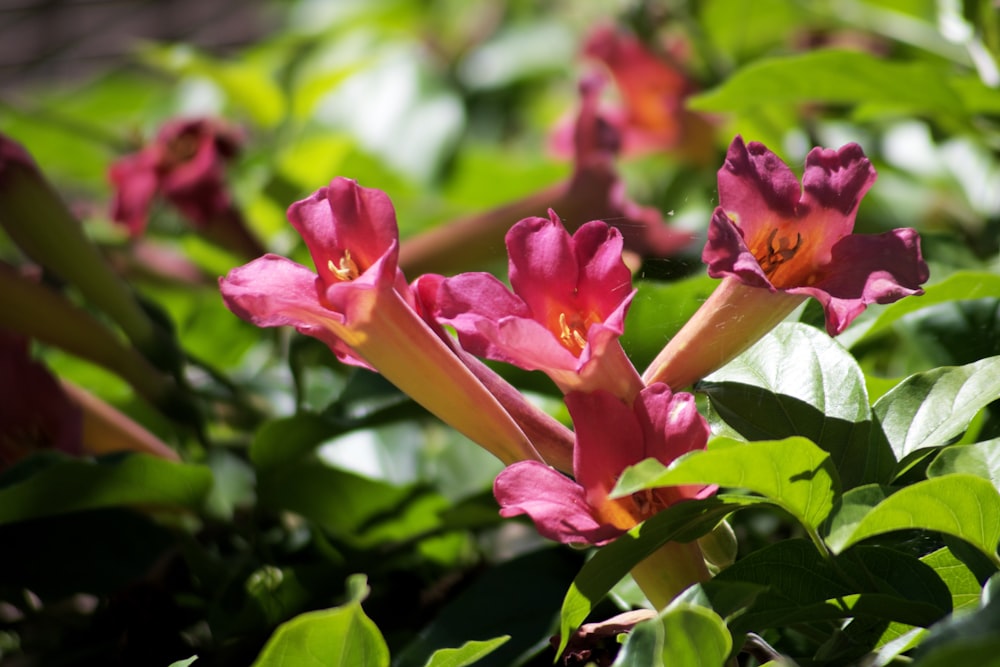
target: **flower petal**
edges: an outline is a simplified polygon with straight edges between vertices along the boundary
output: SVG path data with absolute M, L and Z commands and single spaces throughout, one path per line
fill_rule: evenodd
M 494 494 L 501 507 L 500 514 L 505 517 L 527 514 L 534 522 L 540 535 L 565 544 L 603 544 L 622 534 L 622 530 L 599 522 L 592 514 L 581 486 L 549 467 L 537 461 L 524 461 L 509 466 L 499 474 L 494 483 Z
M 643 431 L 632 408 L 610 392 L 599 390 L 591 392 L 571 392 L 565 396 L 565 403 L 573 420 L 576 443 L 574 454 L 574 475 L 577 481 L 586 491 L 586 497 L 593 506 L 601 506 L 623 470 L 628 466 L 638 462 L 644 458 Z

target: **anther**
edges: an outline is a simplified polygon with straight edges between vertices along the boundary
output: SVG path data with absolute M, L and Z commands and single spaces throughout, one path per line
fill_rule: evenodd
M 360 273 L 356 264 L 352 259 L 349 248 L 344 250 L 344 256 L 339 260 L 339 265 L 335 265 L 332 260 L 328 260 L 328 269 L 340 280 L 345 281 L 349 281 L 358 277 Z

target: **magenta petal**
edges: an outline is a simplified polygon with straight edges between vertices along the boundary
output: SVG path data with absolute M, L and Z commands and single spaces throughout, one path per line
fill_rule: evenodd
M 509 466 L 499 474 L 494 483 L 494 494 L 501 507 L 500 514 L 505 517 L 527 514 L 534 522 L 540 534 L 550 539 L 567 544 L 579 543 L 601 545 L 620 535 L 624 532 L 613 526 L 600 523 L 592 514 L 582 487 L 553 469 L 537 461 L 523 461 Z
M 747 146 L 741 138 L 738 134 L 730 145 L 724 165 L 718 172 L 718 181 L 720 205 L 740 215 L 740 223 L 749 236 L 756 230 L 749 226 L 764 222 L 773 213 L 786 218 L 794 217 L 801 196 L 801 187 L 795 175 L 781 159 L 759 142 L 752 142 Z
M 439 320 L 455 328 L 463 348 L 475 355 L 498 360 L 507 360 L 508 352 L 498 345 L 500 320 L 506 318 L 531 318 L 527 306 L 493 275 L 478 272 L 461 274 L 441 281 L 435 300 L 436 315 Z
M 228 308 L 239 317 L 260 327 L 292 326 L 301 333 L 317 338 L 327 344 L 342 362 L 368 368 L 368 364 L 354 354 L 335 332 L 344 328 L 344 315 L 323 307 L 317 296 L 316 275 L 307 268 L 283 257 L 268 254 L 245 265 L 233 269 L 219 281 L 221 293 Z
M 706 243 L 702 255 L 703 262 L 707 264 L 709 275 L 714 278 L 735 277 L 748 286 L 759 287 L 771 290 L 775 290 L 758 262 L 745 243 L 743 232 L 728 216 L 721 207 L 717 207 L 710 222 Z
M 513 291 L 519 295 L 537 319 L 545 318 L 551 302 L 568 303 L 577 285 L 579 268 L 572 238 L 555 214 L 550 211 L 550 219 L 534 217 L 521 220 L 512 227 L 505 238 L 509 256 L 509 278 Z
M 807 205 L 815 204 L 822 208 L 834 210 L 844 216 L 848 228 L 840 230 L 829 230 L 830 234 L 841 236 L 850 233 L 853 228 L 853 219 L 862 198 L 876 179 L 876 172 L 860 146 L 852 143 L 844 146 L 837 150 L 818 147 L 811 150 L 806 159 L 806 165 L 802 180 L 804 192 L 803 203 Z
M 641 458 L 654 457 L 667 466 L 677 458 L 689 452 L 705 449 L 710 432 L 707 423 L 697 410 L 694 396 L 688 393 L 679 393 L 673 394 L 668 386 L 660 382 L 648 387 L 640 393 L 635 405 L 638 421 L 643 430 L 646 450 Z
M 572 237 L 579 266 L 578 293 L 597 305 L 595 309 L 606 315 L 616 310 L 623 301 L 629 300 L 628 295 L 632 293 L 631 272 L 622 260 L 623 241 L 621 232 L 601 221 L 592 221 L 581 226 Z
M 840 334 L 869 303 L 890 303 L 906 296 L 923 294 L 920 284 L 929 278 L 928 268 L 922 257 L 919 236 L 915 230 L 903 227 L 878 235 L 848 235 L 833 245 L 829 273 L 813 286 L 788 289 L 789 293 L 810 295 L 820 301 L 826 313 L 827 330 L 832 335 Z
M 573 421 L 576 438 L 576 447 L 574 451 L 574 474 L 578 482 L 587 492 L 587 497 L 594 503 L 602 502 L 611 489 L 623 469 L 644 459 L 643 431 L 632 408 L 616 396 L 606 391 L 599 390 L 591 392 L 571 392 L 565 396 L 565 402 Z
M 114 221 L 125 226 L 133 236 L 140 235 L 145 229 L 150 209 L 158 188 L 158 179 L 150 153 L 143 152 L 125 156 L 113 162 L 109 170 L 109 179 L 114 187 L 114 194 L 111 216 Z

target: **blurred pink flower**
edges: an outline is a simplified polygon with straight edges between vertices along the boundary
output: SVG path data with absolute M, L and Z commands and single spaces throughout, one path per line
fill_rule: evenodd
M 442 281 L 436 299 L 436 318 L 456 328 L 461 346 L 473 354 L 547 373 L 564 393 L 605 389 L 630 402 L 642 386 L 634 369 L 617 341 L 623 330 L 625 314 L 636 291 L 632 288 L 630 271 L 622 260 L 622 235 L 602 221 L 586 222 L 571 236 L 552 210 L 549 218 L 527 218 L 514 225 L 506 235 L 511 291 L 493 275 L 480 272 L 462 274 Z
M 614 81 L 619 97 L 617 103 L 603 103 L 597 108 L 601 118 L 621 135 L 621 154 L 629 155 L 653 152 L 671 152 L 696 162 L 706 162 L 712 154 L 712 128 L 703 116 L 689 111 L 684 106 L 684 99 L 695 91 L 696 85 L 671 55 L 654 53 L 635 36 L 609 25 L 600 25 L 593 29 L 586 39 L 583 49 L 584 57 L 601 63 Z M 572 131 L 568 122 L 558 124 L 551 141 L 552 149 L 559 155 L 572 155 Z
M 132 235 L 139 235 L 144 231 L 154 198 L 158 195 L 179 209 L 181 213 L 197 226 L 206 226 L 229 209 L 232 200 L 225 182 L 225 164 L 237 154 L 242 138 L 236 131 L 217 120 L 197 118 L 174 120 L 164 125 L 153 142 L 138 152 L 124 156 L 113 163 L 109 170 L 109 178 L 115 190 L 112 211 L 113 220 L 127 227 Z
M 576 438 L 573 467 L 575 481 L 539 462 L 525 461 L 507 467 L 495 480 L 494 493 L 501 507 L 501 515 L 507 517 L 528 514 L 541 535 L 563 543 L 605 544 L 661 510 L 681 500 L 706 497 L 715 492 L 715 487 L 667 487 L 642 491 L 624 498 L 610 499 L 609 494 L 624 469 L 647 458 L 654 458 L 666 465 L 687 452 L 704 449 L 709 433 L 708 426 L 695 407 L 694 397 L 689 394 L 673 394 L 666 385 L 656 384 L 642 390 L 631 407 L 606 391 L 566 394 L 566 404 L 574 423 Z
M 0 471 L 35 452 L 46 450 L 57 450 L 74 455 L 82 454 L 83 415 L 80 408 L 70 400 L 57 380 L 46 367 L 30 357 L 28 339 L 6 331 L 0 330 L 0 399 Z
M 429 411 L 508 463 L 538 457 L 520 429 L 496 399 L 416 313 L 410 289 L 397 265 L 398 235 L 395 212 L 389 198 L 379 190 L 363 188 L 350 179 L 338 178 L 306 199 L 293 204 L 287 213 L 291 223 L 302 236 L 312 256 L 316 271 L 271 253 L 230 271 L 219 283 L 226 305 L 238 316 L 260 327 L 291 326 L 326 343 L 342 362 L 376 370 Z

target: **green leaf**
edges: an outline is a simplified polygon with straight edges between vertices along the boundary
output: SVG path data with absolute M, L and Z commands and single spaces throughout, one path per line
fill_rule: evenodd
M 206 466 L 170 462 L 143 454 L 105 457 L 97 462 L 77 459 L 58 459 L 25 478 L 0 488 L 0 524 L 35 518 L 99 508 L 137 505 L 158 507 L 200 509 L 212 485 L 212 474 Z
M 692 605 L 681 604 L 671 606 L 662 616 L 662 624 L 664 632 L 663 660 L 665 665 L 682 665 L 694 667 L 715 667 L 724 663 L 732 648 L 732 637 L 723 620 L 712 610 Z
M 689 108 L 701 111 L 740 113 L 762 105 L 813 103 L 849 105 L 878 105 L 896 113 L 932 112 L 958 115 L 963 113 L 961 101 L 947 83 L 946 70 L 926 63 L 889 61 L 865 52 L 829 49 L 812 51 L 804 54 L 757 60 L 732 74 L 720 86 L 688 99 Z
M 713 582 L 763 585 L 768 589 L 756 597 L 749 609 L 729 622 L 734 633 L 782 626 L 791 623 L 802 623 L 848 617 L 862 614 L 886 620 L 896 620 L 913 624 L 929 625 L 951 610 L 949 593 L 931 568 L 913 557 L 897 551 L 872 547 L 860 547 L 838 557 L 832 562 L 821 555 L 811 543 L 793 538 L 753 552 L 719 574 Z
M 946 445 L 962 434 L 979 411 L 1000 396 L 1000 355 L 957 367 L 942 367 L 908 377 L 878 400 L 873 408 L 882 425 L 883 430 L 899 461 L 919 450 Z
M 1000 575 L 994 575 L 983 589 L 980 607 L 975 612 L 951 617 L 933 627 L 915 653 L 914 667 L 950 667 L 954 665 L 992 665 L 997 663 L 997 656 L 1000 651 L 1000 636 L 996 633 L 1000 624 Z
M 458 648 L 451 648 L 441 649 L 435 652 L 427 663 L 426 667 L 465 667 L 473 664 L 494 651 L 510 639 L 509 634 L 485 641 L 469 641 Z
M 630 667 L 634 665 L 641 665 L 651 667 L 663 667 L 664 628 L 660 620 L 655 618 L 637 624 L 629 633 L 612 666 L 613 667 Z
M 959 271 L 936 284 L 924 288 L 925 294 L 919 297 L 902 299 L 886 307 L 872 323 L 864 334 L 853 342 L 851 347 L 855 348 L 886 332 L 899 320 L 909 314 L 936 304 L 948 303 L 954 301 L 976 299 L 986 297 L 1000 297 L 1000 275 L 988 272 Z
M 169 667 L 189 667 L 197 660 L 198 656 L 197 655 L 191 657 L 187 659 L 176 661 L 170 664 Z
M 625 469 L 612 493 L 617 498 L 643 489 L 685 484 L 717 484 L 723 487 L 746 489 L 759 494 L 787 511 L 808 529 L 815 531 L 830 512 L 839 490 L 839 481 L 828 454 L 805 438 L 794 437 L 783 440 L 746 443 L 726 438 L 713 439 L 708 450 L 693 452 L 675 461 L 667 468 L 652 458 Z
M 698 384 L 698 390 L 708 395 L 713 410 L 731 427 L 749 440 L 776 440 L 797 435 L 808 438 L 830 454 L 845 488 L 871 482 L 888 482 L 896 462 L 870 410 L 864 374 L 852 355 L 826 333 L 805 324 L 787 323 L 780 325 L 745 352 Z
M 956 558 L 950 549 L 942 548 L 924 556 L 920 560 L 933 569 L 948 589 L 952 597 L 952 606 L 954 611 L 964 610 L 977 605 L 981 591 L 981 583 L 963 562 Z
M 302 614 L 279 626 L 272 635 L 254 663 L 254 667 L 388 667 L 390 659 L 388 647 L 377 627 L 363 611 L 361 601 L 364 596 L 355 590 L 353 600 L 339 607 Z
M 562 653 L 571 634 L 591 612 L 596 604 L 636 565 L 668 541 L 691 541 L 708 531 L 724 516 L 743 505 L 737 501 L 711 498 L 704 500 L 679 503 L 664 510 L 597 551 L 578 573 L 564 598 L 561 613 L 560 629 L 561 643 L 558 653 Z
M 938 477 L 953 473 L 965 473 L 978 476 L 990 481 L 996 489 L 1000 492 L 1000 438 L 966 445 L 949 447 L 941 451 L 927 469 L 927 477 Z
M 1000 565 L 996 552 L 1000 537 L 1000 495 L 989 481 L 967 474 L 952 474 L 919 482 L 900 490 L 878 503 L 854 525 L 852 530 L 844 528 L 826 541 L 834 552 L 839 552 L 866 538 L 898 530 L 909 529 L 933 530 L 957 537 L 976 547 L 991 559 L 996 565 Z
M 294 461 L 313 450 L 325 441 L 341 433 L 342 429 L 329 419 L 316 415 L 304 413 L 293 416 L 275 419 L 264 423 L 256 432 L 250 448 L 250 459 L 256 467 L 261 469 L 272 468 Z

